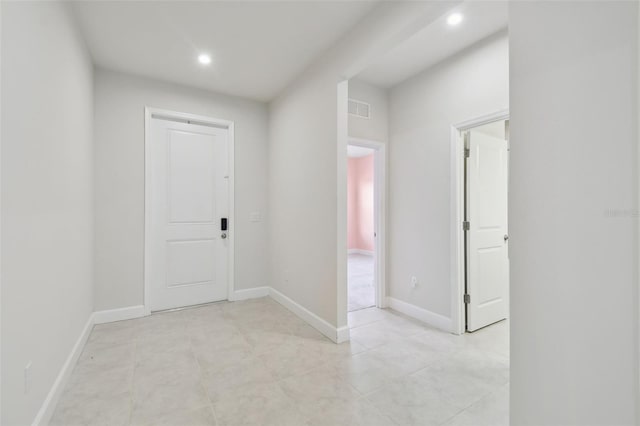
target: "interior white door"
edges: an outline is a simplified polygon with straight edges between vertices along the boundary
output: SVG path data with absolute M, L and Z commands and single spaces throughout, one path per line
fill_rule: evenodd
M 228 245 L 227 232 L 221 230 L 221 218 L 228 218 L 228 130 L 202 125 L 152 118 L 150 129 L 150 177 L 150 252 L 149 267 L 150 277 L 148 301 L 151 310 L 156 311 L 228 299 Z
M 469 156 L 467 160 L 467 219 L 469 227 L 467 234 L 467 330 L 473 331 L 506 318 L 508 313 L 509 270 L 508 247 L 508 144 L 506 140 L 490 136 L 471 130 L 469 134 Z

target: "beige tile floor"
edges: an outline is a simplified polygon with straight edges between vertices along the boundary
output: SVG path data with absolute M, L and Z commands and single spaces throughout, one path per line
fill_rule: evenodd
M 374 268 L 374 257 L 369 255 L 355 254 L 348 254 L 348 311 L 350 312 L 375 306 Z
M 470 335 L 455 336 L 426 327 L 391 311 L 372 308 L 349 313 L 352 341 L 337 346 L 271 299 L 263 298 L 248 301 L 216 304 L 95 327 L 52 418 L 52 425 L 275 425 L 282 426 L 321 425 L 329 426 L 346 425 L 378 426 L 387 425 L 508 425 L 508 324 L 503 322 Z

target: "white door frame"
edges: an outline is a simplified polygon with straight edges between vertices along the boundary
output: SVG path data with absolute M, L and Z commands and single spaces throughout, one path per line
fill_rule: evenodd
M 380 142 L 371 140 L 349 137 L 348 141 L 348 145 L 370 148 L 374 151 L 374 231 L 376 235 L 374 242 L 375 268 L 374 272 L 376 299 L 376 307 L 381 308 L 387 308 L 386 283 L 386 261 L 385 257 L 386 249 L 386 156 L 386 145 Z
M 450 264 L 451 286 L 451 333 L 459 335 L 465 333 L 464 308 L 464 274 L 465 268 L 464 259 L 465 237 L 462 225 L 464 218 L 464 142 L 461 136 L 461 132 L 492 122 L 509 119 L 509 110 L 505 109 L 452 125 L 451 130 L 451 160 L 450 217 L 452 218 L 450 232 L 451 243 Z
M 156 108 L 145 106 L 145 113 L 145 219 L 144 252 L 144 307 L 145 315 L 149 315 L 152 311 L 149 302 L 150 287 L 150 264 L 149 253 L 151 253 L 151 201 L 150 196 L 151 172 L 151 144 L 151 119 L 160 118 L 169 120 L 209 126 L 228 129 L 228 215 L 229 221 L 228 244 L 229 249 L 228 256 L 228 299 L 232 301 L 234 293 L 234 249 L 235 231 L 234 208 L 234 122 L 227 120 Z

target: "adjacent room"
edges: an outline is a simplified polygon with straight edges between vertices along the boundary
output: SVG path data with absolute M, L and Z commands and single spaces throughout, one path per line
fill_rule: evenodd
M 347 184 L 348 228 L 348 294 L 349 312 L 376 306 L 376 295 L 374 271 L 375 267 L 375 240 L 376 234 L 374 226 L 374 193 L 375 189 L 374 170 L 374 149 L 353 145 L 348 145 L 348 180 Z
M 0 2 L 0 240 L 0 423 L 7 426 L 154 425 L 181 426 L 378 426 L 635 425 L 639 422 L 640 332 L 638 288 L 639 7 L 637 2 L 614 1 L 233 1 L 54 1 Z

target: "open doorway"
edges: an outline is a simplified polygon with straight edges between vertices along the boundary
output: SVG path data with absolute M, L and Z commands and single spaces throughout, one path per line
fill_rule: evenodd
M 509 315 L 509 243 L 508 224 L 509 126 L 508 113 L 504 112 L 481 118 L 454 127 L 454 154 L 457 167 L 454 167 L 454 185 L 458 187 L 458 197 L 454 200 L 456 215 L 461 219 L 457 226 L 455 246 L 458 252 L 455 277 L 459 280 L 454 297 L 454 313 L 458 311 L 457 332 L 473 332 L 507 319 Z
M 375 267 L 374 190 L 374 149 L 355 145 L 348 145 L 348 156 L 347 216 L 348 246 L 348 311 L 350 312 L 375 306 L 375 285 L 374 272 Z
M 382 171 L 384 154 L 383 145 L 377 142 L 355 139 L 350 139 L 347 151 L 347 234 L 348 259 L 347 264 L 348 278 L 347 282 L 348 306 L 348 313 L 372 307 L 383 307 L 384 299 L 383 283 L 381 269 L 381 230 L 380 221 L 383 200 L 381 194 Z

